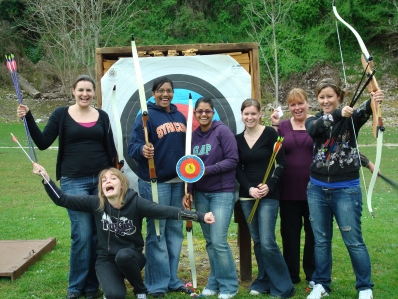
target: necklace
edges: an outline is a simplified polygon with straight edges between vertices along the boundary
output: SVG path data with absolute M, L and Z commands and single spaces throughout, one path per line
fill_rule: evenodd
M 256 141 L 258 139 L 262 132 L 261 133 L 261 129 L 260 132 L 256 132 L 252 135 L 249 134 L 248 131 L 245 131 L 245 137 L 250 141 Z
M 295 124 L 297 124 L 295 125 L 301 128 L 303 128 L 303 123 L 301 124 L 297 123 L 295 119 L 293 117 L 292 119 L 294 123 Z

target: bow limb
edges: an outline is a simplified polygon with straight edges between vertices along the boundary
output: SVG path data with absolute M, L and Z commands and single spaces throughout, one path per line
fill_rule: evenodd
M 335 1 L 333 1 L 333 10 L 334 14 L 338 20 L 344 24 L 355 36 L 357 40 L 362 52 L 361 61 L 365 71 L 369 76 L 373 71 L 373 64 L 374 66 L 373 57 L 369 53 L 359 33 L 338 14 L 335 4 Z M 378 134 L 377 127 L 383 127 L 381 115 L 381 104 L 374 101 L 372 101 L 371 104 L 373 116 L 373 134 L 376 139 Z M 380 90 L 375 76 L 374 75 L 369 85 L 369 92 Z
M 192 221 L 187 221 L 186 224 L 188 247 L 189 258 L 191 271 L 193 288 L 196 289 L 197 287 L 197 280 L 195 260 L 194 253 L 193 242 L 193 238 Z M 193 112 L 193 102 L 191 94 L 189 94 L 188 106 L 187 119 L 186 140 L 185 155 L 191 155 L 192 137 Z M 189 183 L 185 182 L 185 192 L 188 199 L 188 195 L 189 197 L 188 190 L 188 184 Z M 189 209 L 191 208 L 189 199 Z
M 139 94 L 141 109 L 145 142 L 147 146 L 151 146 L 149 139 L 147 127 L 147 122 L 149 118 L 144 87 L 141 70 L 139 62 L 138 54 L 134 36 L 132 35 L 131 41 L 132 53 L 137 83 Z M 149 173 L 151 186 L 152 196 L 152 200 L 158 204 L 158 197 L 157 178 L 155 168 L 154 158 L 148 159 Z M 159 242 L 160 240 L 160 236 L 159 219 L 154 220 L 156 234 Z
M 374 217 L 372 209 L 371 202 L 373 190 L 379 171 L 381 158 L 383 138 L 383 133 L 385 129 L 382 121 L 381 104 L 372 99 L 371 101 L 371 105 L 373 117 L 373 133 L 375 138 L 377 138 L 377 145 L 375 165 L 371 180 L 369 186 L 367 197 L 367 201 L 368 209 L 372 216 Z M 335 5 L 335 1 L 333 0 L 333 12 L 337 19 L 350 29 L 357 39 L 362 52 L 361 61 L 364 69 L 368 76 L 373 73 L 373 57 L 369 53 L 361 37 L 358 33 L 352 26 L 342 19 L 338 13 Z M 380 90 L 376 78 L 373 76 L 369 85 L 369 92 L 375 92 Z
M 113 114 L 114 116 L 115 125 L 115 129 L 117 145 L 117 155 L 115 161 L 115 165 L 118 170 L 121 170 L 124 164 L 123 153 L 123 140 L 122 133 L 121 122 L 117 107 L 116 98 L 116 85 L 114 85 L 111 98 Z

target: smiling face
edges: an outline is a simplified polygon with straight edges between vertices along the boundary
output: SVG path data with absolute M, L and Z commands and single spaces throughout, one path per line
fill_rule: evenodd
M 72 93 L 75 99 L 76 103 L 76 104 L 83 108 L 90 106 L 91 103 L 95 94 L 93 83 L 89 81 L 82 80 L 82 81 L 77 82 L 76 86 L 72 89 Z
M 258 108 L 252 105 L 250 106 L 248 106 L 242 110 L 241 114 L 244 125 L 248 128 L 253 128 L 260 124 L 261 113 L 258 109 Z
M 120 179 L 111 171 L 109 170 L 104 173 L 101 179 L 101 184 L 103 193 L 108 199 L 109 200 L 115 200 L 119 199 L 121 192 L 121 183 Z
M 214 116 L 214 112 L 210 104 L 204 102 L 200 102 L 195 109 L 195 115 L 196 119 L 199 123 L 201 128 L 201 131 L 204 132 L 208 130 L 211 126 L 213 117 Z
M 288 105 L 289 110 L 291 114 L 296 121 L 302 121 L 306 119 L 307 117 L 309 107 L 309 103 L 306 101 L 298 97 L 296 98 L 294 98 Z
M 318 93 L 317 97 L 318 102 L 326 115 L 331 113 L 339 106 L 340 96 L 338 96 L 336 92 L 332 87 L 328 86 L 320 90 L 319 95 Z
M 156 103 L 156 105 L 160 107 L 169 112 L 170 110 L 170 104 L 172 100 L 174 95 L 174 91 L 172 85 L 168 82 L 166 82 L 163 84 L 158 88 L 154 91 L 152 93 L 155 99 Z

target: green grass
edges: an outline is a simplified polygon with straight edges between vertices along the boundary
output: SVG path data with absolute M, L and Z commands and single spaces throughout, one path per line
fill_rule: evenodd
M 12 282 L 7 278 L 0 278 L 0 297 L 9 299 L 32 298 L 50 299 L 64 298 L 68 282 L 70 236 L 69 219 L 65 209 L 55 206 L 46 196 L 40 182 L 40 178 L 32 174 L 32 165 L 23 153 L 11 139 L 10 132 L 14 133 L 22 144 L 26 144 L 25 135 L 22 124 L 0 124 L 0 165 L 1 169 L 0 192 L 0 214 L 1 240 L 25 240 L 44 239 L 55 237 L 58 241 L 53 250 L 44 256 L 18 279 Z M 372 280 L 375 284 L 374 294 L 375 298 L 395 298 L 398 291 L 397 278 L 398 260 L 396 256 L 398 245 L 398 227 L 397 192 L 378 178 L 373 197 L 373 208 L 376 216 L 373 220 L 369 215 L 365 204 L 362 219 L 364 237 L 371 257 L 373 272 Z M 355 287 L 355 280 L 348 254 L 335 224 L 333 244 L 333 281 L 331 298 L 357 298 Z M 385 144 L 391 144 L 384 147 L 381 168 L 383 174 L 397 181 L 398 159 L 397 151 L 398 128 L 387 128 L 384 138 Z M 195 224 L 194 228 L 196 259 L 199 278 L 198 289 L 204 288 L 209 270 L 204 242 L 199 225 Z M 365 127 L 359 136 L 360 150 L 373 161 L 375 156 L 375 141 L 371 136 L 370 127 Z M 55 178 L 55 163 L 57 150 L 36 151 L 40 162 L 47 169 L 51 176 Z M 183 250 L 179 275 L 185 281 L 190 281 L 187 253 Z M 237 261 L 238 257 L 236 246 L 237 225 L 231 221 L 229 240 Z M 307 296 L 305 281 L 296 285 L 297 291 L 294 298 L 303 299 Z M 242 281 L 237 299 L 250 298 L 247 282 Z M 165 298 L 189 298 L 185 295 L 170 293 Z M 367 185 L 370 179 L 370 171 L 364 169 Z M 135 298 L 129 286 L 127 299 Z M 281 244 L 278 225 L 277 229 L 278 243 Z M 257 272 L 253 263 L 253 276 Z M 259 298 L 269 298 L 269 296 L 263 296 Z

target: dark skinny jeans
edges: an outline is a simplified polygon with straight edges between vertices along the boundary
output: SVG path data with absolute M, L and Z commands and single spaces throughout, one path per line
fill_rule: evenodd
M 111 255 L 104 255 L 98 256 L 96 264 L 96 271 L 99 282 L 106 298 L 109 299 L 125 299 L 126 295 L 126 287 L 124 281 L 125 277 L 132 286 L 133 286 L 135 295 L 136 294 L 148 293 L 141 275 L 141 270 L 145 267 L 146 259 L 143 253 L 133 249 L 126 248 L 120 250 L 115 256 Z

